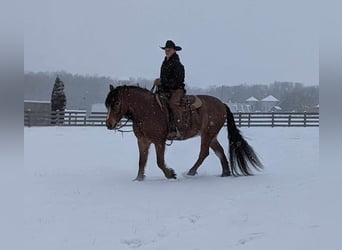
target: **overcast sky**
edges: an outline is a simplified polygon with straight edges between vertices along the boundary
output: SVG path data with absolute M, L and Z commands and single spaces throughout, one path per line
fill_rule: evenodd
M 186 69 L 186 81 L 188 85 L 203 87 L 222 84 L 233 85 L 244 83 L 253 84 L 266 84 L 276 81 L 286 81 L 301 82 L 307 85 L 317 85 L 319 68 L 318 55 L 318 22 L 317 18 L 318 8 L 314 1 L 286 0 L 282 1 L 272 0 L 207 1 L 189 0 L 162 1 L 158 0 L 113 0 L 103 1 L 61 0 L 55 1 L 35 0 L 25 2 L 25 22 L 24 63 L 25 71 L 58 71 L 63 70 L 72 73 L 109 76 L 122 78 L 129 77 L 143 77 L 153 79 L 158 77 L 164 53 L 159 47 L 164 45 L 166 40 L 171 39 L 184 49 L 178 53 Z

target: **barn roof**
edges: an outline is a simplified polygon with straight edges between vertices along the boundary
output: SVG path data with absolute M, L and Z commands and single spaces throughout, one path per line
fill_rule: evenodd
M 247 99 L 245 100 L 248 102 L 255 102 L 260 101 L 258 99 L 253 96 L 252 96 Z
M 275 102 L 280 101 L 278 99 L 271 95 L 268 96 L 261 100 L 261 101 L 268 102 Z

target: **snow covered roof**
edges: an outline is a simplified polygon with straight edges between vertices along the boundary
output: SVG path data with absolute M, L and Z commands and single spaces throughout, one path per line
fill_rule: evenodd
M 52 103 L 50 101 L 46 101 L 32 100 L 24 100 L 24 103 Z
M 282 108 L 278 106 L 274 106 L 272 109 L 278 110 L 282 110 Z
M 248 102 L 255 102 L 260 101 L 258 99 L 253 96 L 252 96 L 247 99 L 245 100 Z
M 269 102 L 275 102 L 280 101 L 278 99 L 271 95 L 268 96 L 263 99 L 262 100 L 262 101 Z

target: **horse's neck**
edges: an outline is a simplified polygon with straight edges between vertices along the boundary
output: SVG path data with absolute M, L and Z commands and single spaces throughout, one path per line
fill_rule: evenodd
M 136 89 L 130 89 L 126 97 L 127 98 L 128 112 L 132 117 L 133 115 L 133 119 L 137 119 L 141 120 L 145 115 L 147 112 L 151 112 L 153 107 L 152 102 L 154 101 L 153 96 L 153 95 L 146 92 L 142 90 Z

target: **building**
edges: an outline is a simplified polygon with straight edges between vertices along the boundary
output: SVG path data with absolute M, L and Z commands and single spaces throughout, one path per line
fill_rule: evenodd
M 259 100 L 253 96 L 249 97 L 248 100 L 247 98 L 245 102 L 251 106 L 252 112 L 254 112 L 260 110 Z
M 230 109 L 232 113 L 241 112 L 245 112 L 250 113 L 248 112 L 253 112 L 252 110 L 252 106 L 249 104 L 240 103 L 236 103 L 228 102 L 230 103 L 226 103 Z
M 260 101 L 260 110 L 263 112 L 269 112 L 271 111 L 273 107 L 277 106 L 277 105 L 279 102 L 279 100 L 273 96 L 271 95 L 270 95 L 266 97 Z
M 308 112 L 317 113 L 319 113 L 319 104 L 317 104 L 317 105 L 310 108 L 309 108 Z
M 273 112 L 281 112 L 282 110 L 282 108 L 278 106 L 273 106 L 270 111 Z
M 25 100 L 24 101 L 24 125 L 29 126 L 43 126 L 50 125 L 51 123 L 50 114 L 51 116 L 51 103 L 52 102 L 48 101 Z

